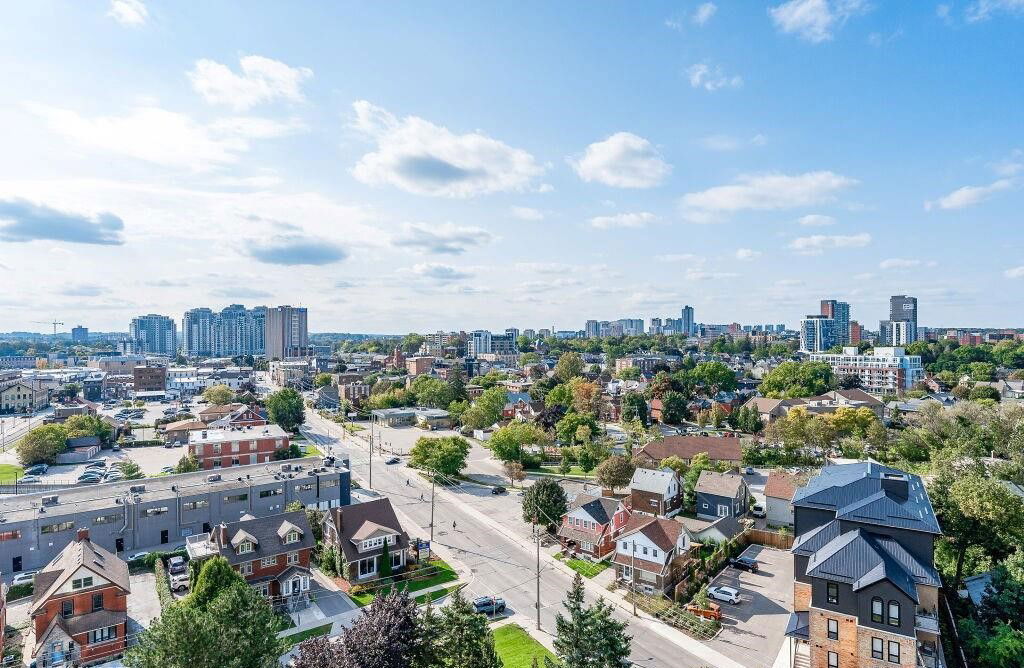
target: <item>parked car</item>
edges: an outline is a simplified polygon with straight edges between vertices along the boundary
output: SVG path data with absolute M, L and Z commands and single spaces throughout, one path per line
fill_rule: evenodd
M 40 478 L 35 475 L 26 475 L 16 481 L 22 484 L 33 483 L 40 483 Z
M 186 571 L 184 573 L 172 575 L 170 578 L 170 589 L 175 592 L 180 592 L 189 588 L 189 577 Z
M 388 458 L 385 463 L 391 465 L 400 463 L 400 458 L 394 456 L 389 458 Z
M 127 561 L 131 561 L 140 560 L 144 558 L 151 553 L 147 551 L 141 551 L 136 553 L 129 556 Z
M 755 472 L 754 468 L 750 466 L 746 466 L 748 467 L 745 467 L 744 472 L 746 475 L 753 475 Z
M 740 602 L 739 592 L 735 588 L 729 587 L 710 587 L 707 592 L 709 597 L 719 601 L 735 604 L 739 604 Z
M 185 559 L 180 556 L 172 556 L 168 562 L 168 571 L 173 575 L 178 575 L 187 571 L 187 565 Z
M 766 518 L 766 510 L 764 504 L 754 504 L 751 508 L 750 514 L 756 518 Z
M 174 473 L 176 469 L 170 466 L 166 466 L 162 468 L 160 472 L 169 474 Z
M 24 473 L 27 475 L 39 475 L 47 472 L 49 466 L 45 463 L 40 463 L 29 467 L 25 469 Z
M 721 607 L 717 604 L 709 602 L 707 608 L 703 608 L 695 604 L 688 604 L 685 606 L 685 610 L 690 613 L 707 619 L 718 620 L 722 619 Z
M 755 573 L 759 572 L 759 566 L 757 560 L 747 557 L 740 557 L 736 558 L 729 559 L 729 564 L 735 568 Z
M 35 577 L 38 572 L 37 570 L 31 570 L 29 571 L 25 571 L 15 574 L 12 580 L 12 585 L 16 586 L 33 583 Z
M 496 486 L 491 489 L 491 495 L 496 495 L 505 494 L 508 490 L 502 486 Z
M 506 605 L 504 599 L 499 597 L 485 597 L 474 598 L 473 604 L 475 611 L 482 614 L 491 615 L 505 613 Z

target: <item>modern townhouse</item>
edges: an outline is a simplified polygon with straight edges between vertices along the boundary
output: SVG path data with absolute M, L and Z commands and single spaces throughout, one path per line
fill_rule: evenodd
M 732 473 L 722 473 L 705 470 L 700 473 L 694 488 L 696 499 L 696 512 L 698 519 L 712 520 L 719 517 L 744 517 L 748 512 L 750 493 L 746 483 L 741 475 Z
M 274 460 L 275 453 L 289 449 L 289 436 L 280 426 L 271 424 L 253 426 L 214 428 L 188 432 L 188 453 L 195 455 L 201 469 L 207 470 L 241 466 L 248 464 L 268 463 Z
M 566 513 L 561 519 L 557 535 L 565 550 L 574 554 L 581 554 L 597 559 L 602 559 L 614 550 L 616 537 L 627 522 L 631 514 L 626 505 L 618 499 L 607 497 L 600 497 L 579 493 Z
M 682 576 L 684 562 L 693 542 L 693 536 L 681 522 L 634 513 L 616 539 L 616 549 L 613 561 L 616 573 L 616 580 L 627 588 L 647 594 L 669 593 Z
M 827 466 L 795 494 L 793 501 L 795 518 L 794 569 L 794 610 L 786 633 L 792 640 L 790 658 L 807 657 L 811 666 L 826 668 L 873 668 L 900 666 L 944 667 L 938 618 L 940 580 L 933 561 L 934 542 L 942 534 L 921 477 L 870 462 Z
M 324 521 L 323 541 L 333 544 L 343 558 L 344 570 L 343 577 L 354 584 L 368 582 L 381 577 L 385 557 L 389 560 L 391 572 L 400 572 L 410 562 L 408 534 L 402 528 L 389 499 L 381 498 L 371 501 L 333 509 Z
M 249 465 L 212 473 L 205 471 L 140 480 L 71 487 L 62 490 L 0 497 L 0 566 L 6 573 L 42 568 L 73 540 L 77 528 L 88 528 L 95 543 L 120 554 L 162 546 L 169 548 L 182 545 L 187 536 L 209 532 L 219 523 L 236 521 L 246 514 L 258 517 L 281 513 L 292 500 L 325 510 L 350 504 L 350 473 L 346 462 L 329 458 L 309 457 L 280 463 Z
M 682 510 L 684 502 L 684 487 L 682 479 L 673 469 L 667 467 L 660 469 L 652 469 L 640 468 L 635 469 L 630 484 L 629 506 L 635 512 L 671 518 Z

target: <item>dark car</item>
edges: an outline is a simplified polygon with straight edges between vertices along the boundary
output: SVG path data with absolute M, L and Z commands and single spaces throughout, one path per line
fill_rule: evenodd
M 185 573 L 187 569 L 187 565 L 185 559 L 180 556 L 172 556 L 168 562 L 168 571 L 173 575 Z
M 397 457 L 391 457 L 387 459 L 385 463 L 389 465 L 396 464 L 400 463 L 400 459 Z
M 506 606 L 504 599 L 499 597 L 485 597 L 477 597 L 473 602 L 474 609 L 478 613 L 489 615 L 499 614 L 505 612 Z
M 496 486 L 491 489 L 491 495 L 496 495 L 505 494 L 508 490 L 502 486 Z
M 730 559 L 729 564 L 735 568 L 741 570 L 745 570 L 750 572 L 757 573 L 759 570 L 758 562 L 756 560 L 746 557 L 740 557 L 738 558 Z

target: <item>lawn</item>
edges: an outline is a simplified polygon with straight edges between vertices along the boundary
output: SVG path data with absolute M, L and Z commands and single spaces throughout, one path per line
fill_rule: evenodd
M 585 577 L 591 578 L 610 567 L 609 562 L 605 560 L 594 562 L 572 558 L 567 558 L 560 553 L 555 555 L 555 558 L 564 562 L 568 566 Z
M 509 624 L 496 628 L 493 632 L 496 652 L 505 668 L 531 668 L 535 657 L 541 666 L 545 657 L 555 660 L 555 655 L 534 639 L 521 627 L 515 624 Z
M 542 473 L 552 475 L 561 475 L 581 477 L 586 477 L 591 478 L 596 476 L 592 473 L 586 473 L 577 465 L 570 466 L 569 473 L 562 474 L 557 467 L 546 466 L 542 466 L 535 470 L 527 470 L 526 473 Z
M 450 594 L 461 586 L 456 584 L 445 588 L 436 590 L 416 597 L 415 602 L 419 605 L 426 603 L 428 599 L 432 602 Z
M 425 564 L 418 570 L 410 574 L 410 579 L 386 585 L 379 585 L 371 582 L 364 592 L 354 588 L 356 593 L 349 592 L 350 598 L 360 607 L 368 605 L 376 595 L 388 591 L 396 586 L 414 592 L 441 584 L 458 580 L 458 574 L 446 563 L 442 559 L 434 558 Z M 419 575 L 425 573 L 430 568 L 429 575 Z
M 298 644 L 305 640 L 310 638 L 329 634 L 334 623 L 329 623 L 324 625 L 305 630 L 285 637 L 286 640 L 294 645 Z
M 21 478 L 24 474 L 24 469 L 20 466 L 9 464 L 0 464 L 0 482 L 4 483 L 9 482 L 13 483 L 16 478 Z
M 304 456 L 322 456 L 323 452 L 315 445 L 311 444 L 306 444 L 300 447 L 303 451 Z

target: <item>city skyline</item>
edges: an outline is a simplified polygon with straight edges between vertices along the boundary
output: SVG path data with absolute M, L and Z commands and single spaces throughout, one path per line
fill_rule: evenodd
M 0 42 L 0 78 L 7 97 L 0 132 L 8 157 L 0 167 L 0 258 L 2 330 L 47 331 L 38 321 L 80 323 L 95 331 L 122 331 L 132 316 L 153 312 L 176 318 L 197 304 L 298 304 L 310 310 L 309 331 L 391 332 L 554 327 L 580 330 L 587 319 L 677 317 L 682 304 L 694 305 L 700 323 L 799 323 L 824 298 L 850 303 L 850 318 L 872 330 L 889 315 L 889 296 L 904 293 L 920 298 L 920 326 L 1014 327 L 1024 301 L 1024 237 L 1020 233 L 1024 147 L 1014 103 L 1024 91 L 1004 46 L 1019 39 L 1021 6 L 1008 2 L 894 5 L 798 0 L 759 7 L 695 2 L 591 7 L 527 4 L 504 11 L 500 30 L 487 7 L 465 7 L 437 22 L 437 7 L 196 6 L 134 1 L 109 4 L 48 1 L 8 7 Z

